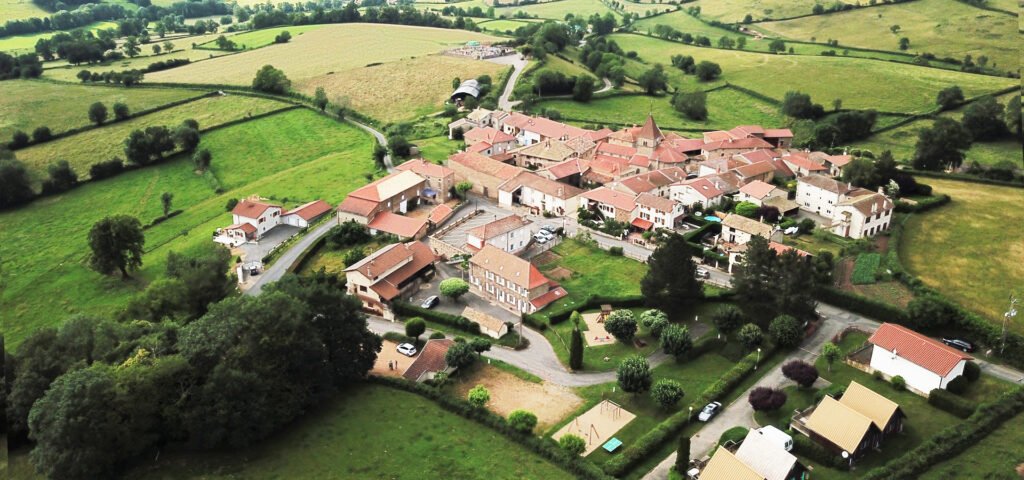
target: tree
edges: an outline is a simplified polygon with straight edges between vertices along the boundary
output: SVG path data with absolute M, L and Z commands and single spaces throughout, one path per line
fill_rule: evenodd
M 689 468 L 690 460 L 690 437 L 685 433 L 680 435 L 677 448 L 677 455 L 674 469 L 679 473 L 684 475 Z
M 32 136 L 33 142 L 39 143 L 47 141 L 52 138 L 52 133 L 49 127 L 44 126 L 40 126 L 33 130 Z
M 641 291 L 647 301 L 651 306 L 669 313 L 680 312 L 691 302 L 703 298 L 703 286 L 701 281 L 696 278 L 696 266 L 692 259 L 693 255 L 687 242 L 681 235 L 672 234 L 660 245 L 648 259 L 649 270 L 641 280 Z
M 810 388 L 819 376 L 817 369 L 812 365 L 806 362 L 799 360 L 793 360 L 783 365 L 782 370 L 785 377 L 791 379 L 803 388 Z
M 838 98 L 834 99 L 832 103 L 834 112 L 835 111 L 839 111 L 841 109 L 842 105 L 842 99 Z
M 656 338 L 660 338 L 662 331 L 669 323 L 668 316 L 660 310 L 654 309 L 648 309 L 639 316 L 639 321 L 640 325 L 648 329 L 652 336 Z
M 174 139 L 169 129 L 164 126 L 152 126 L 142 130 L 133 130 L 125 141 L 125 154 L 128 161 L 141 166 L 162 158 L 164 154 L 173 150 L 175 146 Z
M 583 338 L 578 326 L 574 326 L 570 341 L 570 350 L 569 365 L 572 370 L 582 370 L 583 366 Z
M 803 339 L 803 329 L 800 322 L 792 316 L 788 315 L 781 315 L 774 318 L 769 325 L 769 334 L 774 340 L 777 345 L 784 348 L 793 348 L 799 345 Z
M 282 70 L 277 69 L 270 65 L 264 65 L 257 73 L 253 81 L 252 86 L 253 90 L 275 94 L 285 94 L 291 88 L 291 83 Z
M 426 324 L 423 318 L 418 317 L 414 317 L 405 322 L 405 332 L 406 336 L 411 337 L 417 340 L 426 331 Z
M 748 401 L 755 411 L 773 411 L 777 410 L 783 406 L 787 400 L 787 396 L 782 390 L 765 387 L 755 387 L 748 396 Z
M 469 390 L 467 397 L 470 404 L 475 407 L 482 408 L 489 402 L 490 398 L 489 392 L 483 385 L 477 385 Z
M 328 99 L 324 88 L 322 86 L 316 88 L 314 98 L 314 104 L 321 112 L 325 111 L 328 104 Z
M 797 91 L 788 91 L 784 96 L 781 111 L 784 115 L 800 119 L 814 119 L 820 117 L 824 114 L 824 109 L 821 105 L 813 103 L 809 94 L 805 94 Z
M 785 44 L 782 40 L 778 39 L 774 39 L 769 45 L 769 51 L 773 53 L 785 52 L 786 48 Z
M 280 44 L 287 43 L 291 40 L 291 35 L 289 31 L 284 31 L 274 37 L 274 44 Z
M 668 324 L 662 331 L 660 337 L 661 345 L 665 353 L 674 356 L 678 362 L 684 360 L 689 353 L 693 346 L 693 342 L 687 327 L 675 324 Z
M 964 113 L 961 119 L 961 124 L 971 134 L 973 141 L 984 141 L 996 139 L 1006 134 L 1008 130 L 1004 118 L 1004 107 L 991 96 L 985 96 L 971 103 L 964 109 Z
M 605 330 L 612 334 L 618 341 L 628 344 L 633 338 L 637 330 L 637 323 L 631 310 L 621 309 L 615 311 L 608 315 L 604 322 Z
M 839 359 L 842 353 L 840 348 L 835 344 L 831 342 L 826 342 L 822 347 L 822 356 L 826 361 L 828 365 L 828 371 L 831 372 L 831 367 L 835 360 Z
M 203 149 L 195 152 L 192 157 L 192 160 L 197 170 L 204 171 L 208 169 L 211 163 L 212 159 L 212 155 L 209 149 Z
M 742 50 L 746 47 L 747 40 L 746 36 L 739 36 L 736 40 L 736 48 L 740 50 Z
M 408 157 L 410 154 L 412 145 L 404 136 L 398 135 L 392 135 L 388 137 L 388 148 L 391 154 L 397 157 Z
M 456 301 L 463 295 L 469 291 L 469 284 L 463 280 L 456 278 L 448 278 L 439 283 L 439 290 L 441 294 L 452 299 L 452 301 Z
M 573 434 L 565 434 L 559 440 L 560 447 L 571 455 L 578 456 L 585 452 L 586 448 L 586 441 L 582 438 Z
M 461 342 L 455 342 L 448 350 L 445 355 L 445 360 L 447 365 L 456 369 L 465 368 L 473 364 L 476 360 L 477 356 L 469 343 Z
M 903 37 L 899 39 L 898 45 L 900 50 L 904 51 L 909 49 L 910 43 L 910 39 L 907 37 Z
M 537 424 L 537 419 L 536 415 L 528 411 L 518 409 L 511 412 L 508 417 L 508 424 L 513 430 L 524 433 L 531 433 Z
M 32 182 L 27 169 L 21 162 L 12 159 L 10 160 L 0 160 L 0 208 L 6 208 L 22 204 L 31 200 L 35 196 L 32 186 Z
M 895 24 L 890 26 L 890 30 L 893 34 L 897 34 L 901 29 L 901 26 L 897 24 Z
M 734 305 L 728 304 L 724 304 L 712 315 L 712 321 L 718 331 L 724 335 L 728 335 L 736 330 L 743 324 L 747 322 L 747 318 L 739 308 Z
M 179 148 L 184 152 L 189 153 L 193 152 L 201 140 L 198 130 L 186 125 L 182 125 L 177 128 L 174 133 L 174 142 L 178 144 Z
M 941 90 L 937 95 L 936 100 L 937 105 L 943 110 L 947 110 L 953 108 L 964 101 L 964 95 L 960 87 L 954 85 Z
M 724 35 L 718 39 L 717 44 L 718 48 L 731 49 L 735 46 L 735 41 L 730 36 Z
M 919 132 L 912 164 L 915 169 L 924 170 L 940 170 L 944 168 L 957 168 L 963 163 L 964 153 L 971 145 L 970 133 L 954 120 L 946 117 L 940 117 L 935 120 L 932 127 L 923 129 Z
M 167 40 L 163 42 L 163 50 L 168 53 L 169 53 L 173 50 L 174 46 L 174 44 L 169 40 Z
M 129 118 L 130 114 L 129 108 L 125 103 L 121 102 L 115 102 L 112 107 L 115 119 L 119 121 Z
M 1018 138 L 1024 138 L 1024 130 L 1022 130 L 1022 120 L 1021 95 L 1014 95 L 1007 104 L 1005 122 L 1009 131 Z
M 654 95 L 667 89 L 667 77 L 664 71 L 664 67 L 660 64 L 655 64 L 654 66 L 643 73 L 638 80 L 639 85 L 643 88 L 647 95 Z
M 461 181 L 455 185 L 455 189 L 458 196 L 463 199 L 466 199 L 466 193 L 473 188 L 473 183 L 468 181 Z
M 669 379 L 661 379 L 654 383 L 650 393 L 652 398 L 663 408 L 668 409 L 676 405 L 685 395 L 683 388 L 677 381 Z
M 138 38 L 133 36 L 129 36 L 125 41 L 122 47 L 124 53 L 130 57 L 136 57 L 140 52 L 140 48 Z
M 867 158 L 856 158 L 843 168 L 841 178 L 843 182 L 849 183 L 855 186 L 873 190 L 877 188 L 881 183 L 881 179 L 876 169 L 875 162 Z
M 713 80 L 717 78 L 722 74 L 722 70 L 719 64 L 708 61 L 702 61 L 697 64 L 694 71 L 699 80 L 705 82 Z
M 61 160 L 48 165 L 48 172 L 49 178 L 42 182 L 42 193 L 49 194 L 62 192 L 72 189 L 78 182 L 78 175 L 70 166 L 66 160 Z
M 763 340 L 763 334 L 761 329 L 755 324 L 749 323 L 742 326 L 737 333 L 737 337 L 746 350 L 751 350 L 761 344 Z
M 456 89 L 460 87 L 462 82 L 460 78 L 455 76 L 452 80 L 451 85 L 451 89 Z
M 692 92 L 677 91 L 673 96 L 671 102 L 674 109 L 692 120 L 705 120 L 708 114 L 706 104 L 707 94 L 701 90 L 697 90 Z
M 747 201 L 742 201 L 734 206 L 734 212 L 739 215 L 749 218 L 753 218 L 758 208 L 757 204 Z
M 158 55 L 161 53 L 162 49 L 162 47 L 158 44 L 153 44 L 152 46 L 152 50 L 154 54 L 154 55 Z
M 964 394 L 967 390 L 969 386 L 966 378 L 962 375 L 958 375 L 958 376 L 948 382 L 946 388 L 950 392 L 959 395 Z
M 102 125 L 107 118 L 108 113 L 106 106 L 100 102 L 96 102 L 91 104 L 88 110 L 88 116 L 90 120 L 97 125 Z
M 115 215 L 103 218 L 93 225 L 88 235 L 88 239 L 91 251 L 89 262 L 92 269 L 102 274 L 109 274 L 116 270 L 121 272 L 123 279 L 130 279 L 128 271 L 142 266 L 142 260 L 143 248 L 145 241 L 140 222 L 136 218 L 125 215 Z
M 20 130 L 16 130 L 12 135 L 12 140 L 9 144 L 9 147 L 13 149 L 16 148 L 21 148 L 27 146 L 29 142 L 29 135 L 24 132 Z
M 645 357 L 638 355 L 630 355 L 623 360 L 619 365 L 617 369 L 617 378 L 618 384 L 623 391 L 636 394 L 646 391 L 651 387 L 652 377 L 649 363 Z
M 572 94 L 573 96 L 573 100 L 579 102 L 587 102 L 592 98 L 595 88 L 595 80 L 589 75 L 581 74 L 576 79 Z
M 492 345 L 491 342 L 483 338 L 473 338 L 469 343 L 470 346 L 477 355 L 480 356 L 485 352 L 490 350 Z
M 906 318 L 910 325 L 918 329 L 938 329 L 956 325 L 962 317 L 954 306 L 933 295 L 922 295 L 911 300 L 907 306 L 906 313 Z
M 171 210 L 173 198 L 173 194 L 169 192 L 164 192 L 161 196 L 161 203 L 163 211 L 163 215 L 165 218 L 168 217 Z

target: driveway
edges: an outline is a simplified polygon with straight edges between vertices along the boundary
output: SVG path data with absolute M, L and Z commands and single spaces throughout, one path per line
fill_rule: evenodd
M 511 111 L 513 107 L 521 102 L 518 101 L 514 102 L 508 101 L 513 91 L 518 78 L 524 69 L 528 62 L 520 53 L 487 59 L 489 62 L 505 65 L 510 65 L 514 68 L 510 76 L 504 90 L 498 100 L 498 109 L 505 111 Z
M 336 225 L 336 221 L 328 220 L 311 231 L 292 245 L 278 257 L 276 261 L 268 267 L 257 277 L 251 287 L 243 293 L 247 295 L 257 295 L 262 292 L 262 287 L 267 284 L 279 280 L 298 259 L 301 254 L 305 251 L 318 239 L 327 233 L 330 229 Z
M 243 262 L 261 262 L 263 258 L 279 245 L 298 233 L 301 229 L 298 227 L 287 225 L 278 225 L 269 231 L 258 242 L 252 243 L 246 242 L 237 247 L 242 253 Z

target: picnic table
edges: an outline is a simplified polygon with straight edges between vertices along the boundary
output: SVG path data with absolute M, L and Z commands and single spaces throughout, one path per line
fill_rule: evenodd
M 614 437 L 613 437 L 601 447 L 610 453 L 618 449 L 623 443 L 622 441 Z

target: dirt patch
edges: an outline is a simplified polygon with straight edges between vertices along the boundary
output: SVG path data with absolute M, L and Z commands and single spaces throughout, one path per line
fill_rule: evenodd
M 566 280 L 572 278 L 573 271 L 569 269 L 562 267 L 557 267 L 549 271 L 545 275 L 552 279 L 557 280 Z
M 375 375 L 399 377 L 413 362 L 416 357 L 408 357 L 397 352 L 396 349 L 398 344 L 388 340 L 384 340 L 381 351 L 378 354 L 373 368 L 370 373 Z M 388 362 L 392 362 L 393 369 L 388 367 Z
M 553 263 L 563 258 L 559 254 L 554 253 L 549 250 L 538 255 L 533 258 L 533 262 L 537 265 L 541 265 L 541 266 Z
M 613 435 L 635 418 L 635 415 L 609 400 L 605 400 L 598 404 L 563 427 L 551 437 L 556 440 L 567 434 L 574 434 L 584 439 L 588 443 L 584 455 L 588 455 L 615 436 Z
M 568 388 L 548 383 L 535 383 L 526 381 L 495 367 L 485 365 L 476 369 L 456 385 L 456 395 L 464 398 L 472 387 L 482 384 L 490 393 L 491 399 L 487 406 L 491 410 L 505 417 L 514 410 L 521 409 L 531 412 L 538 417 L 538 426 L 536 431 L 542 431 L 563 419 L 583 403 L 582 399 Z

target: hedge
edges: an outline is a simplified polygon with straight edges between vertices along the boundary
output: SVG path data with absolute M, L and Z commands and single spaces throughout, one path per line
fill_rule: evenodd
M 932 196 L 921 200 L 914 204 L 901 201 L 896 203 L 895 210 L 900 213 L 918 213 L 926 211 L 946 205 L 951 201 L 951 196 L 944 194 L 937 196 Z
M 518 431 L 509 426 L 505 418 L 484 409 L 474 407 L 467 402 L 447 394 L 440 390 L 423 384 L 390 377 L 369 376 L 368 382 L 406 391 L 432 400 L 445 410 L 493 429 L 544 458 L 556 464 L 577 478 L 601 480 L 615 480 L 601 472 L 600 468 L 584 458 L 568 454 L 551 440 L 539 438 L 531 434 Z
M 640 307 L 645 305 L 645 298 L 641 295 L 615 296 L 602 296 L 597 294 L 588 296 L 586 300 L 581 304 L 575 304 L 571 306 L 565 306 L 560 309 L 551 311 L 546 314 L 548 321 L 551 325 L 556 325 L 565 321 L 569 318 L 574 311 L 578 311 L 582 312 L 589 309 L 600 308 L 601 305 L 609 304 L 614 307 L 623 308 L 627 308 Z M 545 323 L 541 317 L 537 314 L 531 314 L 524 316 L 528 324 L 533 325 L 537 322 L 541 324 Z
M 652 454 L 667 442 L 673 440 L 690 421 L 690 410 L 682 409 L 659 424 L 640 438 L 631 446 L 624 449 L 621 454 L 611 459 L 604 464 L 604 470 L 608 475 L 621 476 L 629 469 Z M 696 416 L 706 404 L 724 397 L 734 389 L 754 371 L 758 361 L 755 353 L 751 353 L 744 358 L 719 378 L 716 382 L 705 389 L 699 397 L 690 405 L 694 407 L 693 412 Z M 774 349 L 770 347 L 765 349 L 761 357 L 763 362 L 770 357 Z
M 396 301 L 393 305 L 396 314 L 408 317 L 421 317 L 428 321 L 439 323 L 448 326 L 476 335 L 480 335 L 480 325 L 462 316 L 454 315 L 413 305 L 406 302 Z
M 976 183 L 1019 188 L 1024 188 L 1024 184 L 1019 182 L 990 179 L 979 177 L 974 175 L 946 173 L 908 169 L 902 171 L 917 177 L 923 177 L 963 181 Z
M 720 350 L 726 346 L 726 340 L 717 336 L 709 336 L 695 341 L 689 353 L 689 358 L 696 358 L 706 353 L 713 351 Z
M 902 324 L 906 323 L 903 310 L 892 305 L 828 286 L 822 286 L 817 289 L 817 298 L 824 302 L 877 320 Z
M 967 418 L 976 411 L 977 405 L 970 401 L 941 388 L 931 390 L 927 399 L 929 404 L 954 415 L 961 418 Z
M 1024 411 L 1024 387 L 1019 387 L 1000 396 L 996 401 L 982 405 L 964 421 L 950 426 L 903 455 L 890 461 L 883 466 L 871 470 L 861 479 L 872 480 L 916 478 L 936 464 L 960 453 L 987 436 L 1006 421 Z
M 801 455 L 810 459 L 815 462 L 841 470 L 849 470 L 849 462 L 843 458 L 831 452 L 824 447 L 803 435 L 792 435 L 793 442 L 792 453 Z

